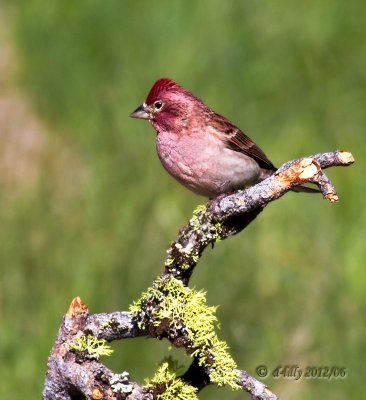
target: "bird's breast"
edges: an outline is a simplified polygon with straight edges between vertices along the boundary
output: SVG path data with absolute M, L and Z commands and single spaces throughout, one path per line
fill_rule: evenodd
M 206 133 L 198 132 L 194 132 L 182 134 L 172 132 L 160 131 L 156 138 L 156 146 L 158 155 L 165 169 L 177 180 L 195 193 L 210 197 L 237 189 L 256 182 L 258 179 L 260 169 L 256 161 L 249 157 L 239 152 L 228 149 L 225 145 L 217 136 Z

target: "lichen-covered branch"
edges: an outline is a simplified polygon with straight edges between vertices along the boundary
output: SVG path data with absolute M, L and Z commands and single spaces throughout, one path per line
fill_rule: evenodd
M 75 298 L 72 302 L 68 311 L 64 317 L 48 360 L 45 384 L 43 394 L 43 399 L 52 400 L 58 399 L 67 400 L 87 398 L 94 399 L 119 400 L 129 395 L 129 399 L 141 399 L 152 400 L 152 395 L 135 382 L 130 382 L 128 373 L 115 374 L 103 365 L 99 360 L 100 356 L 107 355 L 111 350 L 106 342 L 117 339 L 138 337 L 147 334 L 143 330 L 139 329 L 130 313 L 126 312 L 118 312 L 107 314 L 100 314 L 90 315 L 80 298 Z
M 169 248 L 164 271 L 130 308 L 130 312 L 118 312 L 103 314 L 90 314 L 79 298 L 74 299 L 63 320 L 49 357 L 43 399 L 78 400 L 83 398 L 94 399 L 146 399 L 171 400 L 178 398 L 196 400 L 198 391 L 209 384 L 228 385 L 234 390 L 242 389 L 250 393 L 253 400 L 273 400 L 278 399 L 265 385 L 238 368 L 228 351 L 227 343 L 219 340 L 216 331 L 216 308 L 207 306 L 204 292 L 191 289 L 187 286 L 191 275 L 202 253 L 207 246 L 240 232 L 272 201 L 278 199 L 290 190 L 296 191 L 296 186 L 309 182 L 317 185 L 324 199 L 333 202 L 340 200 L 334 187 L 323 170 L 332 166 L 347 166 L 354 162 L 352 153 L 336 151 L 311 156 L 287 162 L 276 173 L 257 185 L 208 201 L 205 206 L 197 207 L 187 225 L 180 230 L 178 237 Z M 177 347 L 182 347 L 194 360 L 184 375 L 179 376 L 164 363 L 145 387 L 131 381 L 127 372 L 116 374 L 105 367 L 98 358 L 112 352 L 107 342 L 128 338 L 140 337 L 165 338 Z

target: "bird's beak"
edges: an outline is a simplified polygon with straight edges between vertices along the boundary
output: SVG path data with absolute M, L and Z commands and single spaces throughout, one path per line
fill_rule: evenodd
M 151 110 L 150 108 L 145 105 L 147 104 L 142 104 L 142 105 L 138 107 L 135 111 L 130 114 L 130 117 L 134 118 L 145 119 L 151 119 L 152 115 Z

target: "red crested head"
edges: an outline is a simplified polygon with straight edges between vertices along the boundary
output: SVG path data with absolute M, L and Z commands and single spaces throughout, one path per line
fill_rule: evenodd
M 166 78 L 161 78 L 154 83 L 144 103 L 133 112 L 130 116 L 134 118 L 146 119 L 150 121 L 156 130 L 163 129 L 172 131 L 174 130 L 178 131 L 182 129 L 181 125 L 186 123 L 186 118 L 193 109 L 197 110 L 206 107 L 202 102 L 190 92 L 177 84 L 173 80 Z
M 177 85 L 176 82 L 168 78 L 161 78 L 155 82 L 148 95 L 145 101 L 145 104 L 149 105 L 153 104 L 156 100 L 158 100 L 162 93 L 166 92 L 171 90 L 182 89 L 181 86 Z

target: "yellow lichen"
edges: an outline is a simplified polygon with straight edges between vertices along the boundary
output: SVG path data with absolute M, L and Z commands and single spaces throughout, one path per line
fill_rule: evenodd
M 168 258 L 165 263 L 165 266 L 169 266 L 172 265 L 175 259 L 173 258 Z
M 149 288 L 147 292 L 143 293 L 141 299 L 134 303 L 130 308 L 131 313 L 138 316 L 142 305 L 147 302 L 155 301 L 160 299 L 155 306 L 155 310 L 151 318 L 152 324 L 157 327 L 164 321 L 169 321 L 169 326 L 176 329 L 187 341 L 191 356 L 198 358 L 199 364 L 209 368 L 209 374 L 211 382 L 216 382 L 218 386 L 229 385 L 234 389 L 238 389 L 237 380 L 236 364 L 229 354 L 226 342 L 219 340 L 215 331 L 215 326 L 217 326 L 217 319 L 215 314 L 217 307 L 210 307 L 206 305 L 206 293 L 203 291 L 198 291 L 191 289 L 186 286 L 179 280 L 169 277 L 156 279 L 153 287 Z
M 108 320 L 104 322 L 101 324 L 102 329 L 103 328 L 107 328 L 112 326 L 113 321 L 112 320 Z
M 193 229 L 193 230 L 198 231 L 200 224 L 200 218 L 206 211 L 207 210 L 205 205 L 200 205 L 196 207 L 197 208 L 193 211 L 193 215 L 189 222 Z
M 168 362 L 164 362 L 159 368 L 152 379 L 143 387 L 146 389 L 152 389 L 156 388 L 158 390 L 158 394 L 156 396 L 156 400 L 173 400 L 177 399 L 184 400 L 198 400 L 197 393 L 198 389 L 188 384 L 181 379 L 176 377 L 175 372 L 170 371 Z
M 86 351 L 88 355 L 98 360 L 102 355 L 108 356 L 112 354 L 113 350 L 110 346 L 106 344 L 106 340 L 102 339 L 98 339 L 97 337 L 90 335 L 86 336 L 74 337 L 70 343 L 69 341 L 69 346 L 77 352 L 81 352 Z

